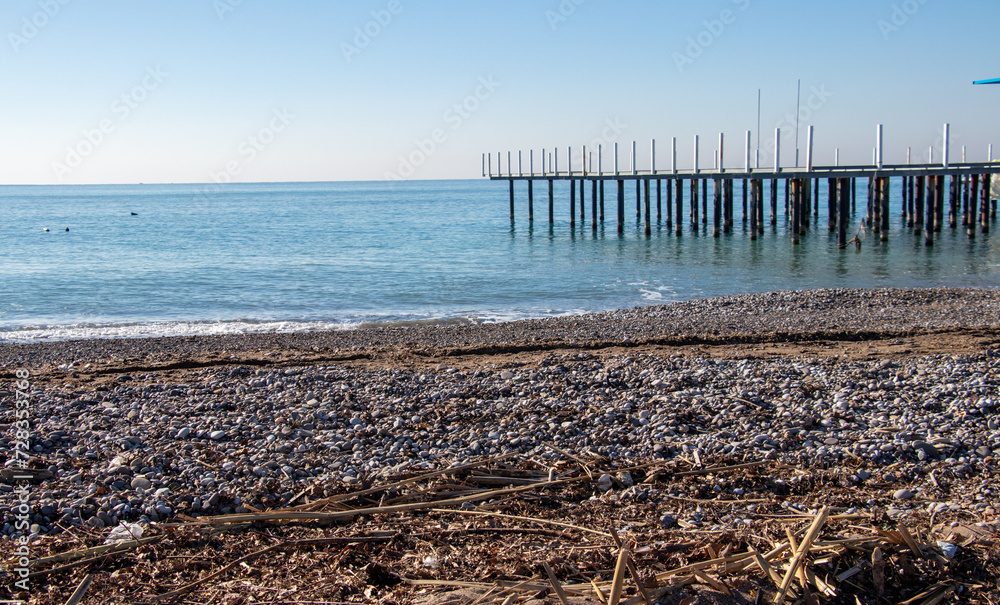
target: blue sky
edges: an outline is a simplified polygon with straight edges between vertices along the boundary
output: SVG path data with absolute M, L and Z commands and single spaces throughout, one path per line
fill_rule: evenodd
M 773 164 L 769 150 L 775 127 L 783 126 L 782 164 L 793 164 L 796 81 L 802 79 L 801 146 L 807 124 L 815 127 L 816 163 L 832 165 L 835 147 L 842 163 L 870 163 L 877 123 L 885 124 L 885 162 L 903 162 L 909 145 L 917 161 L 939 144 L 942 124 L 951 123 L 952 160 L 958 161 L 964 144 L 970 160 L 985 160 L 989 143 L 1000 145 L 1000 86 L 971 86 L 974 79 L 1000 77 L 1000 55 L 995 33 L 1000 14 L 997 0 L 840 0 L 816 1 L 713 0 L 683 3 L 669 0 L 359 0 L 351 2 L 332 0 L 5 0 L 0 6 L 0 183 L 89 183 L 377 180 L 401 176 L 418 179 L 480 177 L 482 152 L 527 150 L 579 148 L 600 141 L 621 144 L 624 163 L 632 140 L 638 141 L 640 167 L 649 165 L 649 139 L 658 139 L 657 167 L 668 167 L 670 138 L 677 137 L 680 168 L 692 165 L 694 135 L 700 135 L 700 165 L 711 167 L 720 131 L 727 135 L 726 166 L 741 166 L 746 130 L 756 130 L 758 88 L 762 96 L 762 164 Z

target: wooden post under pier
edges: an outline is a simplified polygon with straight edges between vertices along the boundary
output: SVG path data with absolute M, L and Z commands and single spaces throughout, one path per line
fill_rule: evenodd
M 591 212 L 592 230 L 595 231 L 598 229 L 598 179 L 592 179 L 591 206 Z
M 644 191 L 644 217 L 645 219 L 644 232 L 647 236 L 651 235 L 651 210 L 650 206 L 651 202 L 650 193 L 650 179 L 643 179 Z
M 533 222 L 533 186 L 534 180 L 528 179 L 528 204 L 529 222 Z
M 961 194 L 962 198 L 961 205 L 961 227 L 968 227 L 971 215 L 970 210 L 970 192 L 971 178 L 967 177 L 962 177 L 961 184 Z
M 847 236 L 849 216 L 850 198 L 850 189 L 851 180 L 846 178 L 839 178 L 838 182 L 838 245 L 842 248 L 847 247 Z
M 662 184 L 661 179 L 656 179 L 656 222 L 658 227 L 662 220 Z
M 810 218 L 811 198 L 811 181 L 807 179 L 800 179 L 799 187 L 800 203 L 798 209 L 799 235 L 804 237 L 807 233 Z
M 975 221 L 977 202 L 978 204 L 979 175 L 975 174 L 971 176 L 971 193 L 969 196 L 968 211 L 970 219 L 967 224 L 967 235 L 969 239 L 974 239 L 976 234 L 976 219 Z
M 665 219 L 665 225 L 668 231 L 672 229 L 673 223 L 673 215 L 672 211 L 673 201 L 673 189 L 671 180 L 667 179 L 665 184 L 666 194 Z
M 901 219 L 903 224 L 905 225 L 907 220 L 907 202 L 906 177 L 902 177 L 901 180 L 902 184 L 901 193 Z
M 676 229 L 676 236 L 678 237 L 682 236 L 683 217 L 683 180 L 679 178 L 674 180 L 675 189 L 676 223 L 675 221 Z
M 748 179 L 745 178 L 741 180 L 743 185 L 742 190 L 742 221 L 746 224 L 748 221 Z
M 926 179 L 926 187 L 927 191 L 926 200 L 926 216 L 924 228 L 925 228 L 925 246 L 933 246 L 933 241 L 934 225 L 935 217 L 936 177 L 933 175 L 928 175 Z
M 791 229 L 792 243 L 798 246 L 800 239 L 801 201 L 802 203 L 801 186 L 801 181 L 798 179 L 792 179 L 790 183 L 791 185 L 790 202 L 789 206 L 791 214 Z
M 727 233 L 731 232 L 734 221 L 734 179 L 726 179 L 724 182 L 724 205 L 726 209 L 726 214 L 724 224 L 724 232 Z
M 770 213 L 770 221 L 772 226 L 777 224 L 778 191 L 777 189 L 778 179 L 772 178 L 770 181 L 770 200 L 771 204 Z
M 791 179 L 785 179 L 784 182 L 785 199 L 784 202 L 784 212 L 786 219 L 790 220 L 791 214 Z
M 958 179 L 957 175 L 953 175 L 950 179 L 949 196 L 949 211 L 948 215 L 949 225 L 953 230 L 957 226 L 958 214 L 959 191 L 958 184 Z
M 982 180 L 983 186 L 983 190 L 980 207 L 981 205 L 981 229 L 983 234 L 988 234 L 990 230 L 990 219 L 989 215 L 990 199 L 991 177 L 989 174 L 984 174 Z
M 818 217 L 819 215 L 820 184 L 818 178 L 814 179 L 814 183 L 812 196 L 813 206 L 813 213 L 814 217 Z
M 702 179 L 701 186 L 701 194 L 702 212 L 701 216 L 703 225 L 707 225 L 708 217 L 708 179 Z
M 624 208 L 625 188 L 625 180 L 618 180 L 617 228 L 619 234 L 624 233 L 624 224 L 625 212 Z
M 692 228 L 692 232 L 697 232 L 698 228 L 698 185 L 697 180 L 693 179 L 691 181 L 690 219 Z
M 720 231 L 722 219 L 721 215 L 722 209 L 722 181 L 719 177 L 718 178 L 713 179 L 713 237 L 717 238 L 721 236 L 721 232 Z
M 903 186 L 906 193 L 906 214 L 907 214 L 905 223 L 907 227 L 913 227 L 914 223 L 914 214 L 915 210 L 914 199 L 914 177 L 910 176 L 911 177 L 903 177 Z
M 828 229 L 830 233 L 836 231 L 838 222 L 838 205 L 839 203 L 837 191 L 837 178 L 828 178 Z
M 934 196 L 934 205 L 935 209 L 934 216 L 934 233 L 940 233 L 944 223 L 944 175 L 939 175 L 934 180 L 935 187 Z
M 554 223 L 554 206 L 553 183 L 553 179 L 548 179 L 548 209 L 549 223 L 552 224 Z
M 881 218 L 882 222 L 881 231 L 881 241 L 885 242 L 889 240 L 890 220 L 890 181 L 889 177 L 882 177 L 881 180 Z
M 915 179 L 915 204 L 914 215 L 915 225 L 914 235 L 920 235 L 923 229 L 925 201 L 926 197 L 925 176 L 917 176 Z
M 866 223 L 869 229 L 874 230 L 875 218 L 875 200 L 876 190 L 874 180 L 875 182 L 875 177 L 868 177 L 868 194 L 866 214 Z
M 599 209 L 600 215 L 599 220 L 603 225 L 605 218 L 605 181 L 601 178 L 599 189 L 600 198 L 599 205 Z
M 760 179 L 756 179 L 757 195 L 757 203 L 756 207 L 757 217 L 757 230 L 759 235 L 764 235 L 764 196 L 763 181 Z
M 758 213 L 757 211 L 758 199 L 757 200 L 758 192 L 755 181 L 751 181 L 750 200 L 750 215 L 749 219 L 750 225 L 750 237 L 751 241 L 756 241 L 758 233 L 757 227 Z
M 510 178 L 509 183 L 509 207 L 510 219 L 512 222 L 515 218 L 515 205 L 514 180 Z
M 570 226 L 571 228 L 575 227 L 575 217 L 576 211 L 575 207 L 576 199 L 576 181 L 571 178 L 570 181 Z

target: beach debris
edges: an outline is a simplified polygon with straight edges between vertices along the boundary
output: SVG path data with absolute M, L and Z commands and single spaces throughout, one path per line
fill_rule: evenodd
M 143 526 L 135 523 L 127 523 L 123 522 L 113 528 L 105 539 L 104 544 L 110 545 L 139 540 L 143 536 L 144 530 Z
M 705 591 L 748 599 L 763 590 L 767 602 L 813 602 L 869 594 L 915 605 L 963 591 L 968 594 L 993 594 L 973 573 L 996 558 L 995 528 L 943 526 L 931 531 L 941 536 L 967 536 L 964 554 L 950 541 L 928 539 L 901 522 L 883 529 L 880 512 L 855 513 L 834 504 L 806 514 L 784 506 L 772 495 L 752 518 L 752 529 L 740 530 L 741 523 L 729 522 L 735 502 L 745 506 L 749 499 L 718 493 L 712 497 L 677 501 L 677 506 L 699 511 L 709 526 L 687 527 L 657 523 L 656 511 L 638 504 L 622 506 L 614 491 L 593 499 L 586 487 L 604 476 L 632 475 L 637 484 L 666 492 L 699 488 L 708 476 L 764 485 L 799 471 L 775 462 L 753 464 L 703 458 L 700 470 L 679 459 L 621 467 L 583 453 L 573 454 L 600 474 L 592 479 L 576 459 L 538 464 L 517 456 L 489 457 L 428 472 L 407 471 L 380 484 L 279 509 L 236 515 L 189 517 L 151 527 L 124 523 L 111 532 L 107 545 L 40 558 L 32 568 L 52 582 L 96 557 L 105 556 L 104 571 L 93 574 L 90 595 L 98 603 L 117 584 L 107 573 L 109 563 L 119 575 L 137 560 L 171 565 L 157 586 L 133 587 L 133 603 L 160 603 L 186 595 L 194 601 L 225 592 L 251 576 L 255 586 L 288 573 L 308 577 L 311 568 L 340 560 L 344 570 L 336 582 L 322 586 L 296 586 L 298 600 L 348 599 L 348 594 L 364 595 L 366 602 L 449 602 L 499 605 L 548 596 L 553 602 L 571 603 L 594 598 L 603 604 L 646 605 L 672 594 L 693 598 Z M 196 577 L 186 572 L 199 557 L 184 554 L 209 538 L 222 556 Z M 812 471 L 817 489 L 837 474 Z M 412 552 L 416 565 L 400 564 L 400 552 Z M 793 498 L 822 497 L 807 489 Z M 556 481 L 546 480 L 553 465 L 558 471 Z M 572 505 L 553 510 L 551 501 Z M 145 529 L 157 535 L 142 538 Z M 461 505 L 476 503 L 471 511 Z

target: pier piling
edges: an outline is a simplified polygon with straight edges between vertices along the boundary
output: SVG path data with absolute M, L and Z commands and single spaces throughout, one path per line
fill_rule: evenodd
M 644 185 L 644 216 L 645 220 L 644 231 L 647 236 L 651 235 L 651 210 L 650 205 L 651 201 L 650 196 L 650 182 L 647 178 L 642 181 Z
M 570 178 L 570 226 L 571 228 L 575 227 L 575 218 L 576 188 L 576 181 Z
M 717 238 L 721 236 L 720 227 L 721 227 L 722 193 L 722 180 L 716 177 L 713 181 L 713 237 Z
M 592 230 L 596 232 L 598 228 L 598 179 L 592 179 L 591 206 L 591 214 Z
M 678 178 L 674 180 L 676 198 L 675 202 L 676 210 L 676 236 L 679 237 L 682 235 L 683 216 L 683 180 Z
M 625 180 L 618 180 L 618 193 L 617 216 L 617 229 L 619 234 L 624 233 L 624 229 L 625 211 L 624 207 L 625 201 Z
M 977 225 L 975 219 L 979 190 L 979 175 L 971 175 L 971 193 L 969 196 L 968 210 L 969 218 L 967 226 L 967 235 L 969 239 L 975 239 Z
M 850 191 L 849 191 L 851 180 L 841 177 L 838 181 L 838 246 L 844 249 L 847 245 L 847 235 L 849 219 Z
M 515 218 L 515 203 L 514 180 L 510 178 L 509 183 L 509 201 L 510 219 L 512 222 Z
M 533 222 L 533 180 L 528 180 L 528 204 L 529 222 Z

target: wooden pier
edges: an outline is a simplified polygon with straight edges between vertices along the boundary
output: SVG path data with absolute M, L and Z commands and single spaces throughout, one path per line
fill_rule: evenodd
M 542 151 L 541 170 L 535 171 L 534 151 L 529 151 L 526 171 L 522 152 L 517 152 L 515 169 L 513 153 L 507 152 L 505 172 L 501 155 L 483 154 L 483 177 L 509 181 L 510 219 L 515 219 L 515 182 L 526 181 L 528 221 L 534 221 L 534 184 L 539 181 L 547 182 L 549 224 L 555 221 L 554 181 L 570 181 L 569 218 L 571 227 L 586 224 L 586 195 L 590 191 L 590 226 L 595 232 L 605 221 L 605 184 L 614 183 L 617 231 L 625 231 L 627 190 L 635 189 L 636 218 L 649 236 L 655 223 L 681 238 L 685 222 L 693 232 L 710 229 L 715 238 L 734 228 L 738 188 L 742 222 L 748 226 L 751 240 L 764 235 L 766 222 L 776 226 L 780 214 L 788 224 L 792 244 L 799 244 L 813 220 L 819 222 L 823 205 L 829 231 L 836 232 L 839 246 L 846 248 L 855 234 L 851 232 L 851 217 L 857 210 L 858 187 L 862 187 L 862 224 L 869 235 L 886 242 L 890 232 L 890 194 L 898 186 L 902 199 L 901 217 L 903 224 L 930 247 L 947 222 L 948 229 L 962 229 L 970 239 L 989 232 L 996 218 L 997 201 L 991 194 L 992 175 L 1000 174 L 1000 163 L 993 162 L 991 148 L 986 162 L 964 162 L 949 162 L 948 129 L 945 125 L 943 161 L 937 164 L 884 165 L 882 161 L 882 130 L 880 126 L 872 166 L 813 166 L 813 128 L 809 128 L 805 167 L 780 166 L 780 131 L 775 132 L 775 165 L 770 168 L 751 167 L 750 131 L 747 135 L 744 166 L 735 169 L 724 165 L 724 137 L 720 134 L 714 169 L 699 168 L 697 136 L 693 168 L 678 169 L 676 139 L 672 140 L 670 167 L 663 171 L 656 166 L 656 141 L 651 142 L 651 167 L 642 171 L 636 165 L 635 142 L 632 146 L 630 168 L 623 172 L 618 165 L 618 147 L 615 143 L 613 170 L 603 169 L 603 148 L 597 148 L 597 170 L 593 165 L 594 153 L 582 148 L 584 166 L 574 169 L 570 147 L 565 169 L 560 170 L 558 150 Z

